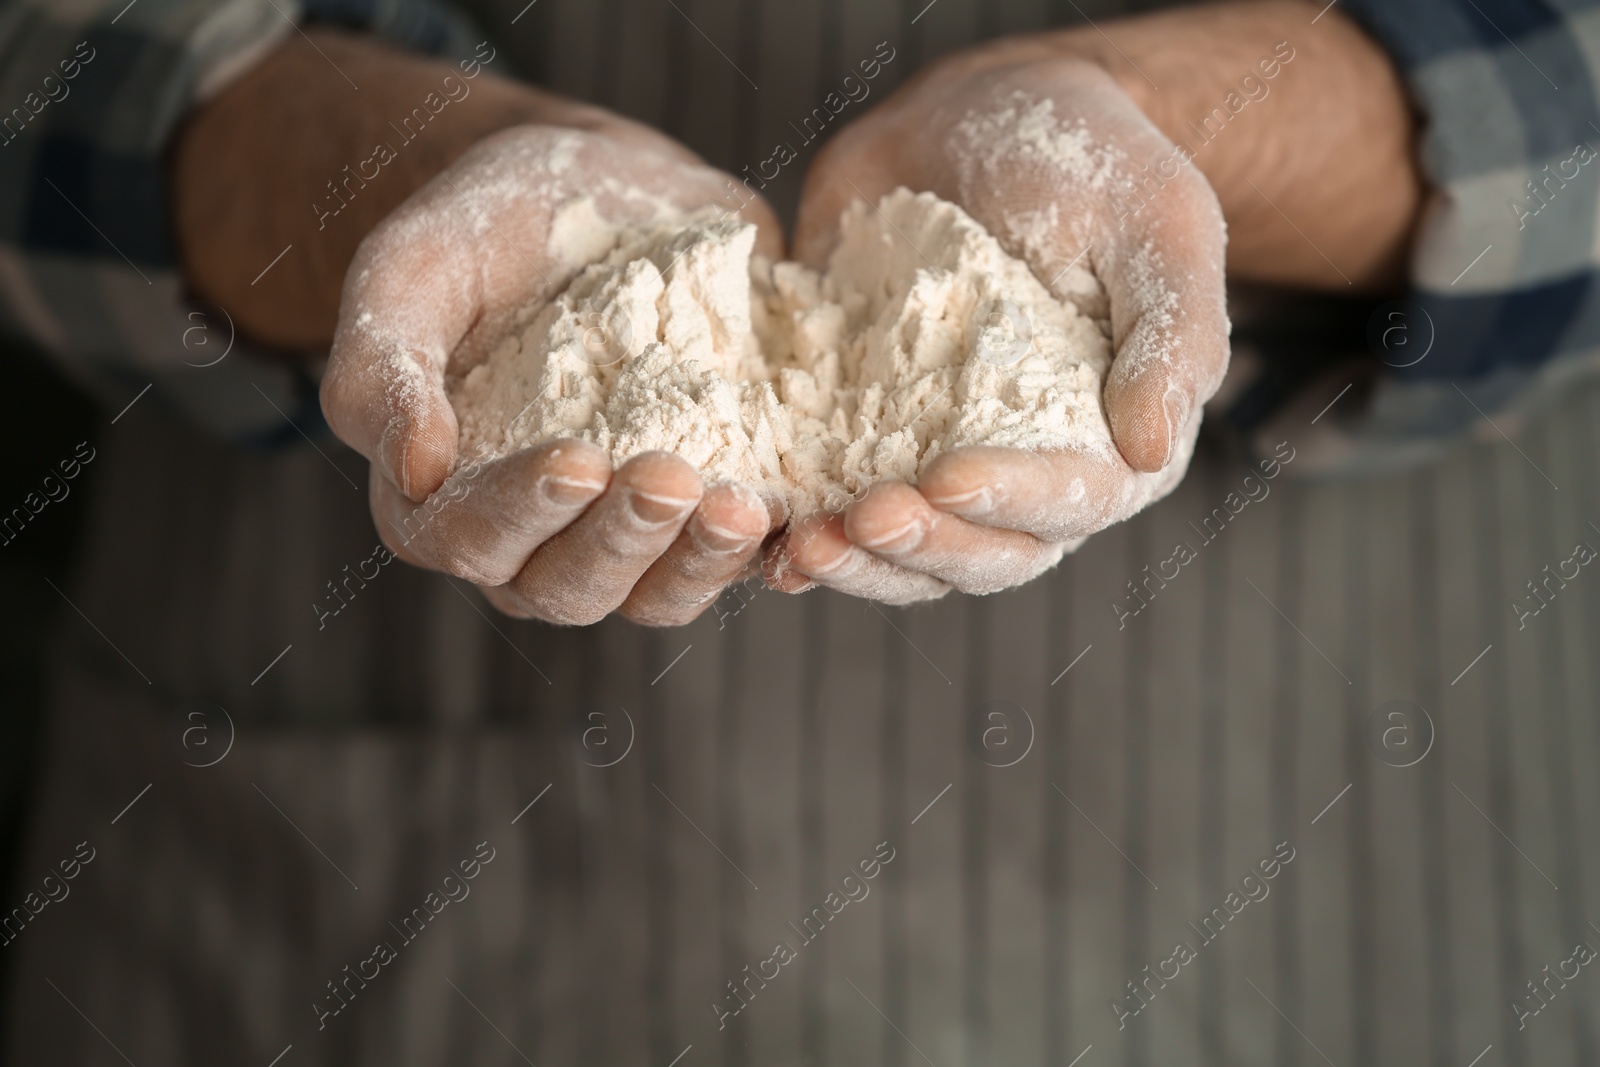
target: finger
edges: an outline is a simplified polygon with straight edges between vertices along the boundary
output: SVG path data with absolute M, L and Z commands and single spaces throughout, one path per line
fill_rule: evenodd
M 1155 193 L 1141 211 L 1120 213 L 1120 232 L 1106 242 L 1114 248 L 1111 255 L 1093 255 L 1110 301 L 1115 357 L 1102 392 L 1114 442 L 1135 471 L 1160 471 L 1176 457 L 1185 428 L 1219 386 L 1227 367 L 1229 348 L 1224 279 L 1225 231 L 1215 195 L 1202 175 L 1188 167 Z
M 1136 512 L 1151 496 L 1118 456 L 1098 457 L 1067 451 L 1045 452 L 993 446 L 975 446 L 958 449 L 935 458 L 918 481 L 922 496 L 935 508 L 985 526 L 1025 532 L 1053 544 L 1084 537 Z
M 1029 581 L 1056 564 L 1063 553 L 1062 545 L 1047 543 L 1025 532 L 981 526 L 932 507 L 915 487 L 902 483 L 879 483 L 845 515 L 845 532 L 850 541 L 888 563 L 932 576 L 967 594 L 988 594 Z
M 561 204 L 592 193 L 602 214 L 618 225 L 646 218 L 669 202 L 683 211 L 721 203 L 730 213 L 757 225 L 759 250 L 776 259 L 783 251 L 781 228 L 769 206 L 758 197 L 734 197 L 729 176 L 650 146 L 571 130 L 554 132 L 523 127 L 486 138 L 363 240 L 347 277 L 322 397 L 325 414 L 336 434 L 375 463 L 410 498 L 419 502 L 437 489 L 455 463 L 458 425 L 443 388 L 445 369 L 471 365 L 506 334 L 519 309 L 547 293 L 574 265 L 555 262 L 548 235 Z
M 1054 287 L 1069 264 L 1084 256 L 1104 287 L 1109 304 L 1114 359 L 1102 391 L 1113 440 L 1127 464 L 1140 473 L 1162 471 L 1176 458 L 1189 425 L 1221 382 L 1229 351 L 1224 285 L 1225 227 L 1220 207 L 1208 181 L 1103 69 L 1090 65 L 1065 68 L 1046 63 L 1003 68 L 984 79 L 995 115 L 1013 126 L 1002 135 L 990 130 L 957 161 L 959 199 L 988 229 L 1026 255 L 1039 278 Z M 1109 180 L 1091 189 L 1062 161 L 1028 147 L 1035 139 L 1016 126 L 1023 112 L 1007 103 L 1020 92 L 1037 98 L 1041 88 L 1054 105 L 1056 135 L 1070 138 L 1089 126 L 1116 151 L 1099 157 L 1111 170 Z M 1029 220 L 1048 205 L 1057 224 L 1042 238 Z M 989 156 L 972 150 L 990 145 Z
M 421 505 L 408 500 L 387 478 L 375 478 L 370 493 L 374 519 L 398 555 L 417 565 L 451 574 L 484 586 L 502 585 L 517 575 L 534 551 L 573 521 L 605 490 L 612 474 L 609 456 L 593 443 L 562 438 L 479 465 L 465 464 Z
M 598 621 L 623 604 L 639 579 L 673 542 L 701 498 L 702 486 L 698 473 L 686 460 L 668 453 L 650 452 L 632 458 L 615 472 L 605 493 L 579 518 L 540 547 L 506 588 L 520 597 L 525 610 L 539 618 L 558 623 L 586 624 Z
M 723 483 L 706 488 L 697 509 L 669 548 L 650 566 L 619 609 L 626 618 L 648 625 L 668 626 L 686 624 L 700 614 L 728 584 L 738 578 L 759 549 L 772 521 L 767 505 L 756 492 L 743 484 Z
M 788 545 L 789 533 L 768 542 L 763 552 L 760 568 L 765 584 L 774 591 L 789 594 L 797 594 L 810 591 L 819 584 L 790 566 L 790 554 Z
M 983 135 L 989 139 L 969 145 L 952 194 L 1012 250 L 1024 254 L 1040 279 L 1055 288 L 1068 265 L 1084 259 L 1104 288 L 1112 327 L 1113 361 L 1102 391 L 1114 442 L 1129 466 L 1140 472 L 1161 471 L 1173 461 L 1190 422 L 1221 382 L 1229 351 L 1224 285 L 1225 229 L 1220 207 L 1207 180 L 1192 163 L 1178 164 L 1177 148 L 1101 70 L 1086 68 L 1053 74 L 1046 83 L 1064 137 L 1074 114 L 1118 147 L 1115 173 L 1104 189 L 1092 192 L 1049 154 L 1018 148 L 1031 142 L 1016 129 Z M 1037 94 L 1038 70 L 1022 67 L 997 72 L 988 88 L 994 108 L 1020 91 Z M 1027 221 L 1047 206 L 1057 225 L 1042 232 Z M 1017 113 L 1007 105 L 1000 113 L 1015 124 Z
M 534 619 L 538 617 L 523 598 L 515 592 L 511 584 L 491 587 L 480 587 L 480 591 L 488 602 L 503 614 L 520 619 Z
M 449 354 L 471 325 L 481 305 L 478 271 L 444 225 L 432 229 L 396 225 L 380 227 L 363 242 L 348 273 L 328 367 L 320 391 L 325 418 L 337 436 L 370 460 L 410 499 L 420 502 L 440 487 L 455 462 L 458 425 L 442 385 Z
M 376 464 L 369 464 L 368 492 L 369 504 L 381 542 L 396 557 L 411 565 L 427 569 L 429 564 L 408 545 L 403 525 L 397 528 L 392 518 L 396 511 L 417 507 L 415 503 L 405 499 L 383 473 Z
M 896 566 L 851 543 L 845 533 L 845 521 L 834 514 L 819 522 L 806 523 L 786 534 L 784 550 L 789 567 L 823 585 L 847 594 L 890 604 L 904 604 L 942 597 L 951 587 L 933 576 Z

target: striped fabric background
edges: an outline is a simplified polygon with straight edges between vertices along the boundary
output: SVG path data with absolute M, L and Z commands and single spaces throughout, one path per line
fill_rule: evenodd
M 1193 531 L 1248 473 L 1208 453 L 1169 500 L 1090 541 L 1049 577 L 1010 593 L 894 610 L 819 592 L 792 599 L 761 590 L 682 630 L 647 631 L 618 620 L 567 632 L 497 617 L 466 585 L 390 564 L 319 630 L 312 604 L 373 549 L 360 457 L 326 443 L 266 457 L 235 454 L 136 409 L 104 433 L 93 534 L 60 616 L 47 770 L 23 871 L 45 875 L 87 840 L 95 859 L 5 947 L 14 969 L 8 1063 L 560 1065 L 1005 1064 L 1592 1065 L 1599 977 L 1586 968 L 1519 1032 L 1510 1003 L 1584 941 L 1600 947 L 1599 731 L 1600 574 L 1586 567 L 1521 631 L 1509 604 L 1583 540 L 1600 548 L 1600 391 L 1583 391 L 1511 443 L 1469 446 L 1434 469 L 1368 484 L 1310 486 L 1282 475 L 1207 545 Z M 547 84 L 651 119 L 737 170 L 882 39 L 898 50 L 875 95 L 930 56 L 977 36 L 1077 17 L 1034 4 L 913 6 L 542 0 L 512 27 L 517 5 L 479 14 Z M 1390 699 L 1425 707 L 1437 734 L 1420 763 L 1390 767 L 1367 735 L 1372 713 Z M 1208 945 L 1192 930 L 1284 841 L 1294 856 Z M 793 929 L 885 841 L 894 859 L 808 943 Z M 1198 554 L 1123 630 L 1110 605 L 1182 540 Z M 396 927 L 485 842 L 495 858 L 410 941 Z M 1122 1029 L 1111 1006 L 1182 940 L 1198 952 Z M 796 954 L 721 1030 L 713 1006 L 784 941 Z M 316 1005 L 383 940 L 396 954 L 319 1029 Z M 786 210 L 802 171 L 796 163 L 778 185 Z

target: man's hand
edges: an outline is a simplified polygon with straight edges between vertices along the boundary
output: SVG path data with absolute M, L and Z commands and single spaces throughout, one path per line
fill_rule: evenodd
M 916 485 L 877 485 L 842 516 L 795 524 L 766 556 L 768 581 L 790 591 L 817 583 L 880 600 L 903 603 L 955 589 L 985 593 L 1028 580 L 1057 561 L 1064 546 L 1119 520 L 1181 479 L 1197 435 L 1202 406 L 1220 384 L 1228 354 L 1223 263 L 1239 277 L 1302 286 L 1379 288 L 1396 277 L 1420 201 L 1406 101 L 1382 51 L 1336 12 L 1312 24 L 1315 6 L 1268 0 L 1196 7 L 1107 25 L 1104 30 L 1072 30 L 994 42 L 935 64 L 830 143 L 809 172 L 796 239 L 797 252 L 815 265 L 826 258 L 841 209 L 854 197 L 873 201 L 897 185 L 931 191 L 962 206 L 1052 285 L 1073 262 L 1090 264 L 1106 289 L 1114 355 L 1102 398 L 1118 456 L 971 447 L 938 456 Z M 1202 142 L 1186 126 L 1207 119 L 1221 132 Z M 1225 254 L 1224 211 L 1232 247 Z
M 324 409 L 335 432 L 373 461 L 371 504 L 380 532 L 402 558 L 487 585 L 489 600 L 510 613 L 569 623 L 594 622 L 615 610 L 644 623 L 677 624 L 697 616 L 755 555 L 770 524 L 768 508 L 749 487 L 721 483 L 706 488 L 689 462 L 664 452 L 640 455 L 614 471 L 601 448 L 574 439 L 558 440 L 493 461 L 473 478 L 468 491 L 407 537 L 405 521 L 418 502 L 439 490 L 456 462 L 457 420 L 444 391 L 444 376 L 465 373 L 512 329 L 518 309 L 550 297 L 583 263 L 563 262 L 552 235 L 559 209 L 588 197 L 599 216 L 615 224 L 648 219 L 664 205 L 682 211 L 717 202 L 725 176 L 683 156 L 601 134 L 542 126 L 508 129 L 481 142 L 383 221 L 364 241 L 348 274 L 323 395 Z M 766 215 L 766 254 L 781 249 L 774 222 Z
M 1171 153 L 1173 147 L 1104 70 L 1084 61 L 1052 59 L 964 70 L 959 62 L 934 69 L 842 134 L 819 159 L 809 178 L 798 239 L 801 252 L 817 260 L 831 235 L 826 226 L 854 196 L 874 200 L 897 185 L 933 192 L 962 206 L 1046 280 L 1059 278 L 1073 263 L 1092 265 L 1108 296 L 1114 358 L 1104 389 L 1104 406 L 1119 453 L 1040 452 L 988 447 L 959 449 L 936 458 L 914 489 L 903 485 L 877 485 L 840 520 L 797 528 L 777 550 L 799 574 L 844 591 L 897 602 L 943 591 L 945 584 L 968 592 L 989 592 L 1028 580 L 1060 558 L 1061 546 L 1124 518 L 1149 498 L 1152 480 L 1169 484 L 1183 473 L 1198 427 L 1200 407 L 1220 383 L 1228 353 L 1223 284 L 1224 228 L 1210 185 L 1191 167 L 1178 169 L 1137 213 L 1124 210 L 1113 194 L 1139 177 L 1141 164 Z
M 333 431 L 371 461 L 370 504 L 381 537 L 404 560 L 473 580 L 502 611 L 564 623 L 595 622 L 614 610 L 652 625 L 688 622 L 752 561 L 775 518 L 751 488 L 729 484 L 704 486 L 693 466 L 677 456 L 645 453 L 614 470 L 602 449 L 574 439 L 555 441 L 456 473 L 458 424 L 443 387 L 446 375 L 465 373 L 512 327 L 517 309 L 555 293 L 582 264 L 565 261 L 551 235 L 560 208 L 588 197 L 599 216 L 614 224 L 646 219 L 663 207 L 685 210 L 723 202 L 727 178 L 660 134 L 597 110 L 480 75 L 473 90 L 481 108 L 439 113 L 426 152 L 409 145 L 349 203 L 356 218 L 335 217 L 319 231 L 312 205 L 326 179 L 342 178 L 339 164 L 371 155 L 370 140 L 393 141 L 364 102 L 419 101 L 455 68 L 409 58 L 355 39 L 318 33 L 323 51 L 362 86 L 359 96 L 330 84 L 312 96 L 349 102 L 293 134 L 312 143 L 300 150 L 270 137 L 304 109 L 303 79 L 323 76 L 293 42 L 191 123 L 175 163 L 198 203 L 179 204 L 190 277 L 256 336 L 291 347 L 333 343 L 322 391 L 324 412 Z M 290 241 L 307 245 L 304 259 L 278 265 L 276 287 L 258 291 L 239 268 L 265 262 Z M 782 239 L 770 208 L 752 201 L 743 216 L 761 227 L 757 246 L 770 257 L 781 255 Z M 203 180 L 207 171 L 233 178 L 227 209 Z M 263 225 L 261 216 L 289 218 L 281 230 Z

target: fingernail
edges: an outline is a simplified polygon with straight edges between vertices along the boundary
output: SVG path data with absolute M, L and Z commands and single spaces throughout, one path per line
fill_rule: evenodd
M 804 592 L 816 587 L 817 583 L 799 572 L 792 569 L 792 554 L 789 543 L 789 535 L 785 534 L 772 553 L 763 563 L 762 570 L 764 580 L 769 588 L 782 592 L 791 593 Z
M 843 550 L 830 562 L 823 564 L 808 564 L 805 572 L 812 576 L 833 574 L 845 566 L 859 558 L 864 559 L 869 557 L 864 556 L 860 550 L 851 544 Z
M 587 502 L 591 500 L 604 490 L 604 484 L 556 476 L 543 476 L 538 483 L 540 495 L 548 502 L 563 506 L 570 506 Z
M 676 498 L 654 494 L 631 488 L 628 492 L 629 504 L 635 516 L 642 522 L 648 525 L 661 525 L 679 518 L 695 505 L 696 500 Z
M 788 572 L 792 559 L 792 553 L 790 549 L 790 536 L 783 533 L 764 555 L 762 564 L 764 573 L 768 575 L 769 581 Z
M 410 429 L 410 421 L 401 415 L 395 415 L 387 423 L 380 439 L 380 454 L 384 463 L 392 474 L 394 481 L 406 496 L 411 496 L 410 479 L 407 460 Z
M 862 540 L 856 543 L 863 547 L 876 550 L 892 547 L 897 552 L 908 552 L 917 548 L 927 533 L 927 524 L 918 516 L 898 528 L 875 538 Z
M 1163 468 L 1170 463 L 1177 449 L 1179 437 L 1187 416 L 1187 403 L 1178 395 L 1169 391 L 1163 402 L 1164 415 L 1166 419 L 1168 435 L 1167 450 L 1162 462 Z
M 928 499 L 931 504 L 942 509 L 952 511 L 964 516 L 971 517 L 985 515 L 993 509 L 994 505 L 993 495 L 989 487 L 985 486 L 964 493 Z
M 708 553 L 722 555 L 748 548 L 757 538 L 698 519 L 691 522 L 689 529 L 690 535 L 696 545 Z

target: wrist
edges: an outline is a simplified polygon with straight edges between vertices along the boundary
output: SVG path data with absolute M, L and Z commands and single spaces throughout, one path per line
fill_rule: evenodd
M 312 29 L 315 50 L 296 36 L 192 114 L 175 141 L 169 166 L 175 237 L 188 286 L 196 296 L 228 309 L 245 333 L 270 344 L 295 349 L 320 349 L 332 338 L 343 276 L 362 238 L 399 203 L 484 136 L 509 126 L 551 119 L 554 99 L 489 73 L 492 49 L 461 65 L 408 55 L 359 36 Z
M 1381 290 L 1401 284 L 1425 190 L 1415 151 L 1415 121 L 1403 86 L 1383 48 L 1334 7 L 1312 23 L 1320 5 L 1297 0 L 1239 0 L 1157 13 L 1045 35 L 1031 42 L 1027 53 L 1094 63 L 1106 70 L 1149 118 L 1211 182 L 1229 226 L 1228 269 L 1235 278 L 1282 285 L 1337 290 Z M 1164 159 L 1159 159 L 1146 161 L 1153 173 Z

